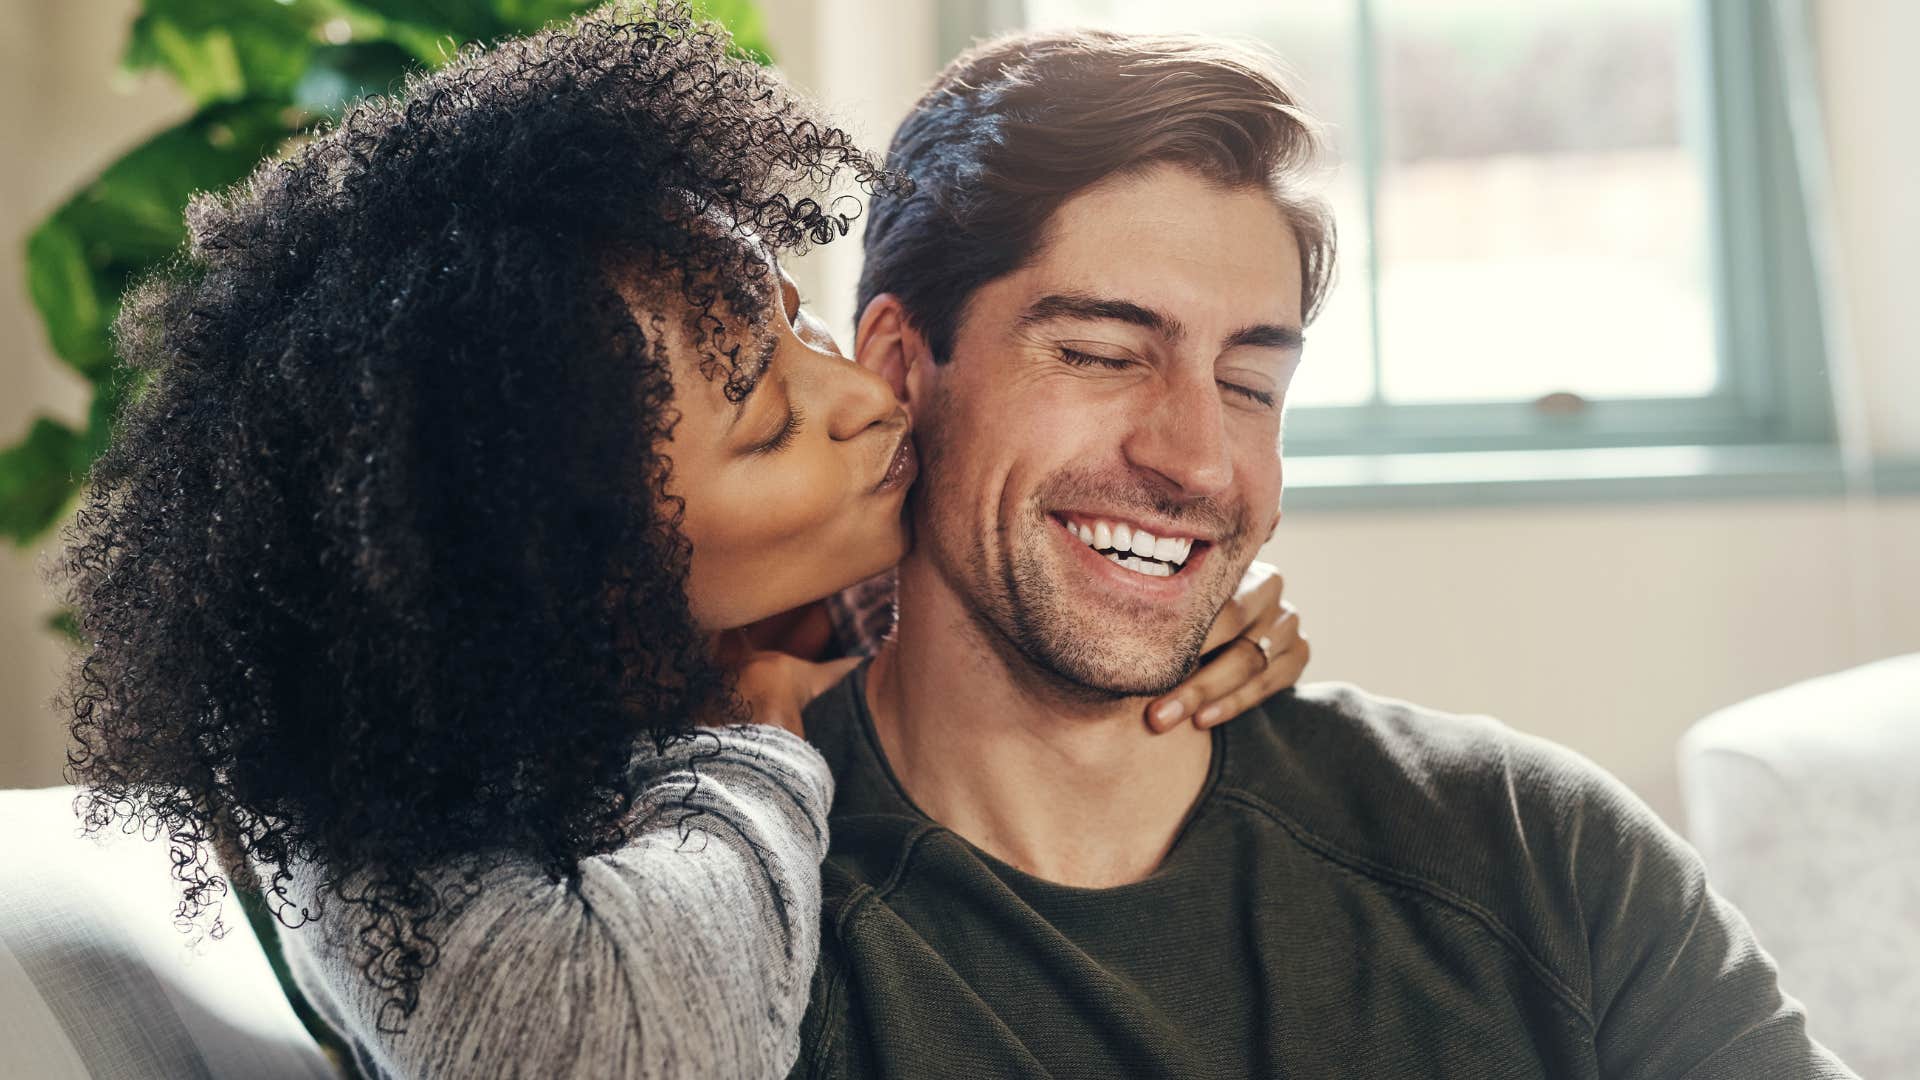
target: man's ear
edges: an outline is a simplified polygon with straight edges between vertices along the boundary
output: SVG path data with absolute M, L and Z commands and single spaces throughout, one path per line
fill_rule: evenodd
M 912 397 L 909 375 L 917 365 L 930 363 L 930 354 L 923 337 L 912 325 L 897 295 L 883 292 L 870 300 L 858 320 L 854 344 L 854 358 L 857 363 L 882 377 L 893 389 L 899 401 L 912 405 Z

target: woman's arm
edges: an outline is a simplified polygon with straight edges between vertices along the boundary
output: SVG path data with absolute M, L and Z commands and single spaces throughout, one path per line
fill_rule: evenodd
M 304 987 L 332 999 L 318 1005 L 347 1028 L 360 1053 L 381 1071 L 404 1077 L 481 1075 L 703 1077 L 783 1077 L 794 1060 L 818 943 L 819 865 L 825 851 L 832 780 L 819 753 L 789 732 L 761 724 L 704 729 L 693 743 L 636 759 L 639 824 L 626 847 L 582 861 L 576 878 L 553 883 L 532 860 L 515 858 L 484 871 L 465 905 L 433 919 L 427 929 L 439 947 L 404 1033 L 380 1031 L 384 997 L 361 972 L 355 909 L 332 899 L 319 923 L 280 935 Z M 447 873 L 445 896 L 464 895 L 459 874 Z

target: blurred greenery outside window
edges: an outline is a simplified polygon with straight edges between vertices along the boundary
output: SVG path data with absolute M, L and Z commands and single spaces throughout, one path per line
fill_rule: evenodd
M 113 420 L 138 386 L 113 356 L 109 332 L 123 290 L 143 273 L 178 252 L 185 238 L 183 211 L 192 194 L 221 189 L 248 175 L 259 162 L 293 148 L 360 96 L 396 90 L 407 73 L 440 66 L 462 45 L 529 32 L 594 6 L 596 0 L 144 0 L 129 30 L 122 63 L 129 72 L 157 71 L 172 79 L 195 108 L 191 116 L 127 152 L 55 210 L 26 240 L 28 288 L 56 357 L 91 383 L 94 396 L 84 428 L 41 416 L 13 443 L 0 448 L 0 534 L 23 546 L 47 536 L 64 517 L 109 436 Z M 753 0 L 692 0 L 692 6 L 730 29 L 740 54 L 771 62 L 763 26 Z
M 1291 391 L 1286 430 L 1290 505 L 1364 506 L 1709 494 L 1815 493 L 1842 490 L 1806 209 L 1788 126 L 1789 99 L 1773 5 L 1751 0 L 1219 0 L 1183 5 L 1151 0 L 943 0 L 941 53 L 953 56 L 975 34 L 1026 25 L 1196 31 L 1259 39 L 1282 57 L 1308 110 L 1326 124 L 1335 162 L 1325 189 L 1340 225 L 1339 282 L 1316 324 Z

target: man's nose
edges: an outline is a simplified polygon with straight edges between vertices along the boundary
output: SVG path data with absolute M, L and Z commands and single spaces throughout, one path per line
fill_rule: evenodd
M 857 437 L 870 427 L 889 424 L 902 410 L 891 388 L 884 378 L 843 357 L 815 353 L 811 364 L 825 403 L 825 418 L 830 438 L 842 441 Z
M 1159 384 L 1157 398 L 1140 417 L 1124 446 L 1125 454 L 1133 466 L 1159 474 L 1185 497 L 1217 496 L 1226 490 L 1233 479 L 1233 464 L 1224 429 L 1224 407 L 1218 387 L 1210 376 L 1185 378 Z

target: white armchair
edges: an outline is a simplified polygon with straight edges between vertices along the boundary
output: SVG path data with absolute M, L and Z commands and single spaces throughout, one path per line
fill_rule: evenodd
M 1882 1080 L 1920 1080 L 1920 653 L 1803 682 L 1721 710 L 1698 722 L 1680 742 L 1680 768 L 1690 839 L 1702 854 L 1715 887 L 1746 914 L 1761 943 L 1780 965 L 1783 988 L 1807 1006 L 1810 1032 L 1863 1076 Z

